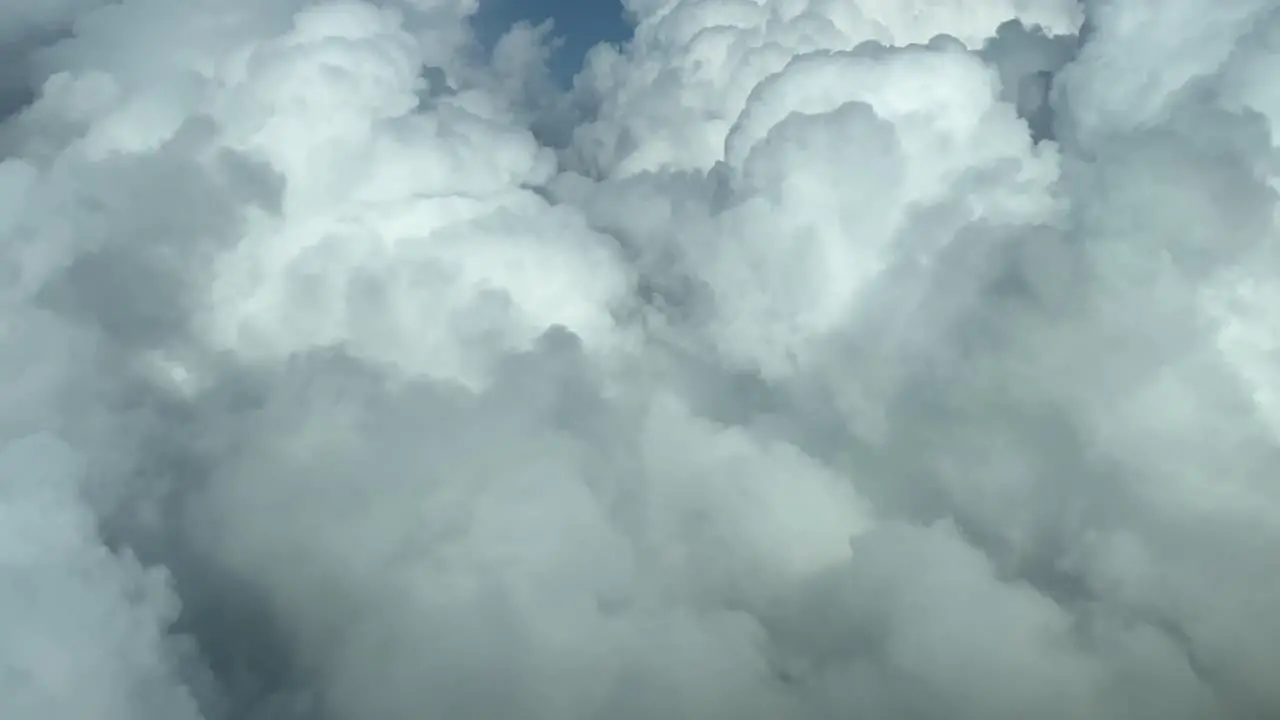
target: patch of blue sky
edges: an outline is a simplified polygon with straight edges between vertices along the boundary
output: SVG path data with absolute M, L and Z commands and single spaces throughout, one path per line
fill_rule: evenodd
M 549 19 L 554 23 L 553 36 L 561 39 L 561 44 L 551 59 L 551 71 L 558 81 L 568 86 L 580 68 L 586 53 L 599 42 L 621 44 L 631 37 L 632 27 L 625 18 L 620 0 L 482 0 L 480 12 L 476 19 L 476 26 L 482 40 L 489 45 L 508 28 L 521 20 L 537 24 Z

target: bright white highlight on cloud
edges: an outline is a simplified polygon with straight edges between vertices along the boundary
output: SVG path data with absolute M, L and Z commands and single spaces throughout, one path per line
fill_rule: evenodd
M 0 16 L 0 350 L 0 717 L 18 720 L 457 720 L 1250 719 L 1280 715 L 1280 483 L 1280 358 L 1276 191 L 1280 7 L 1269 0 L 841 0 L 629 0 L 635 40 L 594 50 L 568 93 L 550 81 L 547 28 L 514 27 L 493 49 L 478 44 L 466 0 L 124 0 L 11 4 Z

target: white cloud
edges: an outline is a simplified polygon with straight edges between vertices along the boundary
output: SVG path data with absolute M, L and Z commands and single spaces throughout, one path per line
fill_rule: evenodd
M 164 573 L 145 569 L 127 554 L 115 554 L 102 547 L 91 510 L 78 498 L 77 477 L 83 470 L 67 444 L 45 436 L 30 436 L 7 443 L 0 453 L 0 610 L 6 621 L 0 635 L 0 669 L 3 673 L 0 709 L 6 717 L 183 719 L 200 717 L 194 698 L 173 676 L 179 647 L 164 635 L 178 608 Z
M 1272 479 L 1280 416 L 1269 315 L 1275 268 L 1273 14 L 1265 2 L 914 2 L 787 0 L 630 0 L 637 37 L 621 49 L 596 48 L 571 92 L 558 96 L 547 76 L 547 28 L 517 27 L 487 50 L 468 27 L 475 1 L 126 1 L 0 10 L 4 53 L 21 63 L 0 85 L 33 93 L 0 127 L 0 683 L 0 714 L 17 718 L 556 718 L 1254 718 L 1280 712 L 1276 556 L 1280 549 L 1280 499 Z

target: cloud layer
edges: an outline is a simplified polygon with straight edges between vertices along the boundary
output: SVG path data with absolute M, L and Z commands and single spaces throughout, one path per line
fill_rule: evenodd
M 1280 401 L 1274 139 L 1280 10 L 1269 0 L 945 0 L 628 0 L 635 39 L 594 49 L 568 92 L 546 70 L 554 30 L 517 25 L 491 48 L 476 40 L 466 0 L 126 0 L 46 3 L 0 9 L 0 418 L 0 717 L 49 720 L 788 719 L 1254 719 L 1280 714 L 1280 484 Z

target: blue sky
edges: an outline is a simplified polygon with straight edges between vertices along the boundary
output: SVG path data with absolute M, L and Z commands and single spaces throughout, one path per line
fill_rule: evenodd
M 566 84 L 577 71 L 587 50 L 600 42 L 621 42 L 631 35 L 630 25 L 623 19 L 621 0 L 482 0 L 480 14 L 477 24 L 484 40 L 492 40 L 503 29 L 520 20 L 527 20 L 537 23 L 549 18 L 555 21 L 555 34 L 564 38 L 564 45 L 552 62 L 553 73 Z

